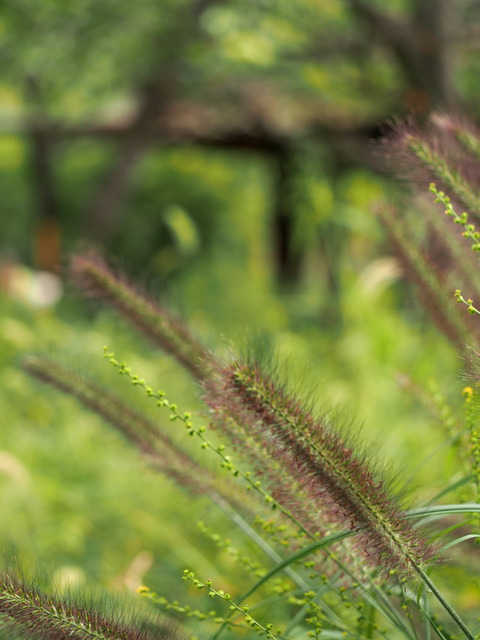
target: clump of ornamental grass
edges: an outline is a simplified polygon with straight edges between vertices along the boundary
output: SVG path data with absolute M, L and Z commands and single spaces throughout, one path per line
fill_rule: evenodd
M 149 304 L 124 277 L 116 275 L 98 258 L 76 256 L 71 263 L 75 279 L 87 288 L 88 293 L 110 301 L 115 308 L 138 328 L 150 327 L 145 333 L 158 345 L 168 344 L 168 352 L 178 356 L 178 360 L 204 384 L 206 401 L 214 410 L 214 424 L 229 438 L 231 446 L 252 465 L 256 474 L 266 478 L 270 492 L 283 498 L 290 508 L 291 521 L 305 534 L 312 537 L 322 530 L 322 522 L 337 528 L 349 528 L 359 532 L 357 540 L 365 561 L 373 570 L 385 570 L 384 559 L 389 558 L 389 571 L 405 577 L 417 566 L 423 566 L 430 556 L 428 545 L 418 537 L 376 469 L 371 469 L 365 455 L 360 456 L 336 433 L 313 419 L 312 415 L 294 399 L 289 397 L 256 365 L 251 366 L 235 361 L 227 369 L 209 353 L 209 376 L 202 365 L 198 355 L 207 353 L 183 326 L 174 322 L 158 307 Z M 295 485 L 295 496 L 289 496 L 287 485 Z M 184 361 L 187 352 L 192 360 L 191 364 Z M 302 498 L 308 502 L 301 505 Z M 164 326 L 166 335 L 162 337 Z
M 302 637 L 363 639 L 405 637 L 411 640 L 436 637 L 445 640 L 461 637 L 475 640 L 473 632 L 435 585 L 430 575 L 438 554 L 444 551 L 437 540 L 432 546 L 427 525 L 446 515 L 480 513 L 477 503 L 408 509 L 382 468 L 364 447 L 359 447 L 336 417 L 318 414 L 255 358 L 218 357 L 181 321 L 110 267 L 100 255 L 91 252 L 74 256 L 70 265 L 73 281 L 83 294 L 107 304 L 155 345 L 174 357 L 191 375 L 206 408 L 196 415 L 168 399 L 168 390 L 158 390 L 105 347 L 105 357 L 124 380 L 144 393 L 160 412 L 156 421 L 126 401 L 123 394 L 51 356 L 33 355 L 24 359 L 23 368 L 37 379 L 73 397 L 124 435 L 150 464 L 195 497 L 206 496 L 222 509 L 254 551 L 246 553 L 202 524 L 201 531 L 216 545 L 230 550 L 253 580 L 247 592 L 236 597 L 187 568 L 182 579 L 211 598 L 214 608 L 206 612 L 157 595 L 142 585 L 138 592 L 173 615 L 182 615 L 217 627 L 213 637 L 246 630 L 273 640 Z M 458 348 L 469 342 L 474 371 L 479 371 L 476 329 L 471 324 L 479 312 L 471 293 L 463 295 L 464 286 L 476 292 L 475 252 L 480 249 L 480 236 L 473 221 L 480 213 L 478 196 L 480 140 L 475 129 L 457 118 L 438 117 L 427 132 L 409 124 L 399 125 L 384 143 L 391 161 L 419 190 L 431 185 L 412 218 L 390 207 L 382 214 L 407 275 L 420 287 L 420 297 L 437 324 Z M 26 638 L 125 639 L 168 637 L 108 620 L 87 610 L 38 593 L 7 572 L 0 580 L 0 627 Z M 439 495 L 473 480 L 479 497 L 480 450 L 475 411 L 469 411 L 465 426 L 471 445 L 471 472 Z M 170 423 L 176 423 L 200 445 L 198 457 L 169 434 Z M 432 200 L 442 205 L 447 215 L 439 222 Z M 472 532 L 445 547 L 479 535 Z
M 190 413 L 184 412 L 166 398 L 165 392 L 153 389 L 137 374 L 107 351 L 106 356 L 120 373 L 145 392 L 159 408 L 169 410 L 169 421 L 181 421 L 189 434 L 201 440 L 201 446 L 219 458 L 222 469 L 231 473 L 231 479 L 219 478 L 178 446 L 158 423 L 154 423 L 125 403 L 120 396 L 91 379 L 45 356 L 30 356 L 24 360 L 24 368 L 37 378 L 71 395 L 125 435 L 156 468 L 169 476 L 193 495 L 206 495 L 223 508 L 232 519 L 277 565 L 260 579 L 252 592 L 280 571 L 285 572 L 294 587 L 308 593 L 309 583 L 293 564 L 308 555 L 316 559 L 309 563 L 310 581 L 321 576 L 335 589 L 342 583 L 374 598 L 380 611 L 395 626 L 405 631 L 407 625 L 384 596 L 380 587 L 382 581 L 393 582 L 401 591 L 417 575 L 443 600 L 425 572 L 432 558 L 432 552 L 425 533 L 413 525 L 411 516 L 401 506 L 383 474 L 365 452 L 359 452 L 342 430 L 316 416 L 255 362 L 242 361 L 235 357 L 226 362 L 213 354 L 180 322 L 142 294 L 123 276 L 116 274 L 103 259 L 90 254 L 73 258 L 72 266 L 75 282 L 85 288 L 87 295 L 106 301 L 128 321 L 138 328 L 157 346 L 161 346 L 192 374 L 210 411 L 204 418 L 206 425 L 196 426 Z M 268 512 L 276 537 L 261 536 L 253 527 L 255 514 L 265 523 Z M 246 624 L 270 636 L 272 628 L 249 616 Z M 290 549 L 291 558 L 285 561 L 275 546 L 279 540 Z M 240 499 L 234 481 L 244 482 L 248 497 Z M 230 615 L 214 615 L 222 626 L 232 628 Z M 169 611 L 188 611 L 185 607 L 158 600 Z M 207 588 L 207 582 L 199 581 L 191 571 L 185 575 L 196 582 L 197 589 Z M 209 592 L 217 598 L 226 599 L 212 586 Z M 235 602 L 229 612 L 237 613 L 240 605 Z M 454 611 L 451 616 L 461 625 L 461 621 Z M 359 606 L 349 595 L 350 606 Z M 216 439 L 219 435 L 225 442 L 220 444 Z
M 275 479 L 276 489 L 282 496 L 284 504 L 295 513 L 302 512 L 303 530 L 310 529 L 315 533 L 319 530 L 318 524 L 312 524 L 310 514 L 315 505 L 308 504 L 309 495 L 301 495 L 301 489 L 292 477 L 286 477 L 278 462 L 270 451 L 258 446 L 253 437 L 228 409 L 222 410 L 222 403 L 215 400 L 218 396 L 217 378 L 222 366 L 218 358 L 204 346 L 180 320 L 148 298 L 122 274 L 115 273 L 100 255 L 90 252 L 85 255 L 73 257 L 71 264 L 71 272 L 75 283 L 88 295 L 104 303 L 109 302 L 125 319 L 142 332 L 155 346 L 163 348 L 181 364 L 201 387 L 208 405 L 216 407 L 210 418 L 213 427 L 228 439 L 232 447 L 241 449 L 243 457 L 258 471 Z M 68 389 L 63 389 L 88 406 L 73 385 Z M 26 368 L 40 379 L 41 366 L 32 371 L 27 362 Z M 54 384 L 61 389 L 61 375 Z

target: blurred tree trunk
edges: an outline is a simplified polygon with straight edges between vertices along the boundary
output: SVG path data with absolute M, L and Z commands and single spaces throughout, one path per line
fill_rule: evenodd
M 139 83 L 138 91 L 140 100 L 138 112 L 128 131 L 117 144 L 116 159 L 101 180 L 96 193 L 86 213 L 86 234 L 104 244 L 120 224 L 124 204 L 129 192 L 133 174 L 138 164 L 150 149 L 155 138 L 155 129 L 161 126 L 165 110 L 176 98 L 178 81 L 185 63 L 183 54 L 186 46 L 193 40 L 200 40 L 207 37 L 200 24 L 201 16 L 207 9 L 221 0 L 196 0 L 193 5 L 181 7 L 174 17 L 168 43 L 163 38 L 158 42 L 159 64 L 148 78 Z
M 405 76 L 407 86 L 404 98 L 404 106 L 418 116 L 423 117 L 433 110 L 454 105 L 456 100 L 447 63 L 449 39 L 447 26 L 450 12 L 451 0 L 418 0 L 409 22 L 402 22 L 392 17 L 386 12 L 379 11 L 371 6 L 367 0 L 346 0 L 354 13 L 370 28 L 373 38 L 383 43 L 385 47 L 391 50 Z
M 277 277 L 280 285 L 289 288 L 295 287 L 300 279 L 302 263 L 302 255 L 294 241 L 294 224 L 295 206 L 291 191 L 293 158 L 289 146 L 285 145 L 276 155 L 275 159 L 276 173 L 276 178 L 274 182 L 274 192 L 272 199 L 274 203 L 273 220 L 274 235 L 276 242 L 276 261 Z
M 61 264 L 61 245 L 59 211 L 51 160 L 51 150 L 48 140 L 40 132 L 32 136 L 32 155 L 33 183 L 35 187 L 37 214 L 37 227 L 34 236 L 34 264 L 36 268 L 55 272 L 59 271 Z
M 452 85 L 450 71 L 448 63 L 449 57 L 449 45 L 448 28 L 451 5 L 451 0 L 417 0 L 417 4 L 412 21 L 412 38 L 415 44 L 412 48 L 415 59 L 412 65 L 412 69 L 417 69 L 416 90 L 424 90 L 428 95 L 430 109 L 453 107 L 457 99 Z M 412 74 L 412 81 L 416 80 Z
M 37 210 L 37 223 L 33 238 L 34 266 L 39 269 L 56 272 L 60 271 L 61 261 L 60 207 L 59 205 L 53 168 L 52 154 L 54 149 L 51 138 L 41 125 L 37 127 L 37 123 L 43 123 L 41 92 L 38 81 L 33 78 L 28 78 L 26 90 L 31 102 L 36 110 L 35 116 L 30 128 L 32 182 L 34 189 L 33 199 Z

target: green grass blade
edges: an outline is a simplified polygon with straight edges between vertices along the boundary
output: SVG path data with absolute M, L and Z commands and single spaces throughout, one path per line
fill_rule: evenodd
M 327 536 L 301 549 L 275 565 L 272 569 L 259 580 L 238 600 L 237 604 L 240 605 L 251 595 L 270 579 L 279 572 L 285 570 L 296 561 L 305 557 L 313 553 L 317 550 L 328 546 L 334 543 L 354 535 L 356 532 L 348 530 Z M 226 624 L 225 621 L 211 639 L 216 640 L 225 628 Z
M 412 509 L 406 512 L 407 517 L 419 518 L 424 517 L 430 519 L 442 517 L 449 515 L 472 513 L 480 513 L 480 503 L 467 503 L 461 504 L 442 505 Z
M 332 534 L 321 539 L 299 550 L 287 558 L 283 560 L 274 567 L 251 587 L 244 595 L 238 603 L 241 603 L 270 579 L 275 575 L 296 561 L 310 555 L 316 551 L 354 535 L 357 532 L 351 531 L 344 531 L 336 534 Z
M 463 536 L 452 541 L 443 546 L 436 554 L 435 557 L 437 557 L 441 555 L 450 548 L 467 540 L 472 539 L 476 539 L 480 538 L 480 534 L 468 534 L 464 536 Z
M 470 475 L 463 477 L 459 480 L 452 484 L 447 487 L 434 496 L 428 504 L 432 504 L 436 502 L 449 493 L 467 484 L 473 480 L 473 476 L 471 473 Z

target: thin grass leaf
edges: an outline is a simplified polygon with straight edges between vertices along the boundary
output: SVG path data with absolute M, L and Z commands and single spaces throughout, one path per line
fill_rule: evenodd
M 448 543 L 439 549 L 436 554 L 436 557 L 439 557 L 449 549 L 465 541 L 472 539 L 476 539 L 480 538 L 480 534 L 468 534 L 455 540 Z
M 241 604 L 264 584 L 274 576 L 295 562 L 308 556 L 320 549 L 322 549 L 349 537 L 355 535 L 355 531 L 345 531 L 328 536 L 297 551 L 279 563 L 260 579 L 244 594 L 243 594 L 238 602 Z
M 456 522 L 456 523 L 446 528 L 439 531 L 434 534 L 433 538 L 440 539 L 457 530 L 462 527 L 468 526 L 471 522 L 468 520 L 464 520 L 462 521 Z
M 410 485 L 418 474 L 420 473 L 422 469 L 426 468 L 433 458 L 446 449 L 447 449 L 457 442 L 464 435 L 465 430 L 454 435 L 447 440 L 443 442 L 426 456 L 409 477 L 407 484 Z M 436 500 L 438 498 L 433 498 L 432 502 Z M 468 477 L 473 478 L 473 475 Z
M 237 604 L 240 605 L 248 598 L 265 584 L 269 580 L 278 573 L 290 568 L 293 563 L 310 555 L 318 550 L 323 549 L 331 545 L 354 535 L 354 531 L 346 531 L 328 536 L 297 551 L 286 559 L 282 560 L 263 576 L 246 592 L 238 599 Z M 227 624 L 224 623 L 215 634 L 212 640 L 217 639 Z M 309 590 L 309 584 L 302 580 L 302 586 L 304 591 Z
M 480 504 L 476 503 L 467 503 L 463 504 L 457 504 L 423 507 L 409 510 L 405 512 L 406 516 L 410 518 L 420 518 L 425 516 L 428 518 L 442 517 L 449 515 L 471 513 L 480 513 Z
M 429 502 L 429 504 L 433 504 L 449 493 L 458 489 L 465 485 L 470 483 L 473 479 L 473 475 L 469 475 L 462 478 L 451 485 L 448 486 L 444 489 L 435 495 Z

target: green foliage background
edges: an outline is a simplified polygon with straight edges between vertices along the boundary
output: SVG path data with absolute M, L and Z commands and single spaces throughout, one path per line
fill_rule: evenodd
M 454 470 L 451 450 L 441 450 L 430 465 L 421 467 L 422 460 L 445 440 L 445 432 L 402 381 L 409 380 L 427 395 L 433 382 L 461 417 L 462 405 L 459 355 L 434 328 L 391 259 L 391 249 L 373 210 L 394 188 L 389 180 L 360 163 L 339 167 L 330 147 L 312 143 L 305 124 L 313 113 L 333 114 L 355 127 L 396 113 L 405 89 L 394 60 L 367 46 L 368 34 L 341 2 L 252 3 L 235 2 L 213 5 L 202 19 L 208 38 L 180 42 L 185 61 L 179 72 L 178 96 L 202 107 L 206 86 L 211 99 L 271 83 L 267 114 L 295 137 L 294 169 L 290 194 L 293 217 L 292 242 L 304 258 L 301 277 L 293 289 L 277 281 L 272 224 L 273 179 L 270 160 L 253 153 L 229 153 L 192 144 L 153 147 L 136 167 L 131 188 L 122 205 L 122 221 L 107 240 L 107 252 L 121 261 L 152 293 L 176 307 L 208 344 L 221 350 L 274 339 L 272 349 L 290 377 L 320 402 L 343 406 L 355 429 L 362 423 L 365 437 L 410 478 L 423 502 L 440 491 Z M 154 476 L 118 436 L 69 400 L 31 382 L 17 365 L 22 354 L 41 348 L 73 355 L 72 365 L 109 369 L 100 356 L 105 343 L 154 385 L 163 388 L 185 411 L 199 407 L 193 388 L 168 358 L 154 351 L 108 313 L 90 309 L 69 293 L 52 309 L 36 309 L 4 292 L 0 293 L 0 490 L 2 509 L 0 548 L 24 565 L 46 567 L 60 584 L 98 581 L 110 589 L 133 588 L 127 577 L 147 582 L 158 591 L 182 596 L 181 570 L 187 565 L 205 576 L 219 577 L 234 595 L 245 579 L 227 555 L 215 549 L 196 531 L 196 520 L 209 518 L 228 535 L 230 526 L 205 502 L 193 503 L 166 479 Z M 0 247 L 3 255 L 33 266 L 33 239 L 37 223 L 36 194 L 31 181 L 30 139 L 21 129 L 34 112 L 24 87 L 29 76 L 37 77 L 42 87 L 42 111 L 66 127 L 128 114 L 134 92 L 159 64 L 167 64 L 174 48 L 171 40 L 191 7 L 187 0 L 124 2 L 30 2 L 6 2 L 0 17 L 0 49 L 3 77 L 0 87 L 0 188 L 2 192 Z M 90 238 L 84 232 L 85 208 L 115 155 L 116 146 L 96 139 L 64 141 L 55 148 L 54 174 L 58 190 L 64 256 Z M 476 61 L 459 48 L 457 90 L 474 106 Z M 333 47 L 333 56 L 315 62 L 304 53 L 315 41 Z M 390 2 L 392 12 L 407 16 L 412 2 Z M 458 594 L 467 609 L 474 598 L 476 585 Z M 336 50 L 338 41 L 353 43 L 363 55 Z M 225 121 L 236 121 L 239 105 L 229 100 Z M 145 574 L 134 575 L 135 560 L 147 553 Z

